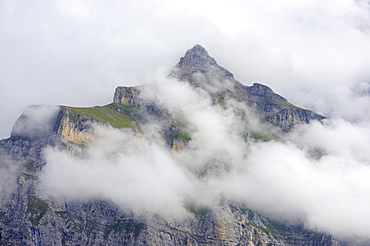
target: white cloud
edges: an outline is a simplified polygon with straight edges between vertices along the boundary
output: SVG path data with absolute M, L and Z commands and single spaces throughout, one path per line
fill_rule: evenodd
M 369 223 L 361 218 L 369 216 L 369 212 L 367 208 L 370 204 L 368 175 L 370 170 L 367 164 L 356 161 L 353 157 L 334 156 L 330 155 L 323 157 L 319 160 L 310 159 L 306 152 L 291 144 L 285 145 L 273 142 L 260 144 L 254 147 L 248 158 L 249 165 L 245 167 L 245 171 L 232 174 L 221 181 L 215 180 L 213 184 L 230 196 L 243 202 L 253 209 L 273 218 L 303 223 L 309 228 L 333 234 L 337 238 L 343 239 L 357 237 L 368 239 L 369 231 Z
M 31 137 L 29 138 L 44 137 L 50 135 L 55 131 L 57 114 L 61 109 L 57 106 L 38 105 L 36 106 L 30 106 L 26 108 L 23 112 L 21 118 L 20 116 L 14 125 L 12 131 L 12 135 L 14 136 Z
M 136 137 L 133 132 L 127 132 L 110 128 L 106 129 L 97 127 L 98 136 L 99 140 L 88 149 L 83 158 L 71 156 L 68 152 L 62 152 L 56 149 L 50 148 L 46 150 L 47 164 L 43 170 L 41 177 L 44 191 L 53 197 L 80 200 L 93 199 L 106 199 L 112 201 L 123 208 L 136 214 L 156 214 L 177 217 L 187 215 L 186 211 L 183 207 L 185 202 L 184 198 L 187 192 L 192 189 L 191 182 L 187 174 L 173 159 L 168 150 L 147 139 Z
M 17 184 L 17 172 L 19 167 L 19 163 L 11 159 L 11 157 L 2 153 L 1 152 L 0 167 L 0 178 L 1 176 L 0 183 L 0 204 L 4 202 L 5 204 L 9 199 L 10 195 L 15 191 Z

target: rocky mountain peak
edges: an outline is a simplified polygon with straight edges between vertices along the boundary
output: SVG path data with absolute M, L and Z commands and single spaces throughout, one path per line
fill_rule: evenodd
M 207 65 L 216 65 L 217 63 L 214 58 L 210 56 L 205 48 L 198 44 L 191 49 L 190 49 L 186 52 L 185 56 L 180 59 L 180 61 L 177 66 L 180 67 L 184 68 L 189 66 L 199 68 L 203 67 Z
M 207 50 L 203 47 L 198 44 L 186 52 L 184 57 L 181 57 L 179 62 L 171 72 L 170 76 L 182 80 L 188 81 L 192 84 L 200 87 L 202 83 L 209 83 L 212 78 L 212 80 L 216 79 L 220 81 L 227 79 L 235 81 L 233 74 L 226 69 L 218 65 L 215 59 L 208 54 Z M 202 74 L 203 76 L 202 81 L 197 77 L 197 74 Z
M 188 82 L 192 86 L 200 88 L 209 93 L 212 99 L 212 102 L 216 104 L 226 100 L 231 99 L 244 103 L 257 111 L 262 121 L 267 121 L 287 131 L 291 130 L 296 124 L 308 123 L 312 120 L 323 120 L 325 117 L 308 110 L 300 108 L 292 104 L 285 98 L 277 94 L 269 87 L 259 83 L 255 83 L 251 86 L 247 86 L 236 80 L 228 70 L 218 65 L 215 59 L 209 55 L 205 48 L 198 44 L 186 52 L 184 57 L 181 57 L 179 62 L 172 70 L 169 76 L 184 82 Z M 152 114 L 157 115 L 162 112 L 156 105 L 144 102 L 140 95 L 142 88 L 136 87 L 117 87 L 114 97 L 114 103 L 141 108 L 146 107 Z

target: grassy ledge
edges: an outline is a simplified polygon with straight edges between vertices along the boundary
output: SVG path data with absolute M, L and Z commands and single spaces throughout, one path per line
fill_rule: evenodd
M 106 123 L 118 128 L 134 128 L 139 129 L 139 123 L 137 119 L 132 116 L 132 114 L 136 109 L 133 107 L 128 106 L 114 103 L 103 106 L 87 107 L 71 107 L 63 106 L 75 114 L 79 114 L 87 117 L 93 119 Z

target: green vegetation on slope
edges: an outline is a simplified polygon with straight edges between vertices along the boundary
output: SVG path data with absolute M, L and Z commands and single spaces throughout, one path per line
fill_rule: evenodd
M 177 138 L 182 140 L 186 142 L 189 142 L 191 139 L 190 135 L 185 132 L 179 131 L 178 134 Z
M 28 201 L 27 205 L 26 214 L 28 214 L 28 219 L 34 227 L 36 227 L 41 219 L 45 214 L 49 208 L 48 204 L 42 200 L 38 198 L 30 198 Z
M 136 118 L 132 116 L 137 109 L 130 106 L 113 103 L 104 106 L 86 107 L 87 108 L 79 107 L 65 107 L 74 113 L 83 115 L 89 118 L 97 120 L 111 125 L 118 128 L 134 128 L 139 129 L 139 124 Z
M 278 238 L 275 234 L 275 233 L 268 229 L 263 227 L 258 226 L 255 224 L 251 222 L 246 223 L 248 224 L 259 230 L 268 235 L 272 235 L 274 238 L 278 239 Z
M 186 206 L 186 209 L 190 212 L 198 216 L 202 216 L 201 217 L 205 215 L 211 211 L 210 208 L 203 206 L 199 206 L 192 204 L 190 204 Z

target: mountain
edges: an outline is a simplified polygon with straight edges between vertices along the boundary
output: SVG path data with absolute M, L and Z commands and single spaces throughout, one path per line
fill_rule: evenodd
M 283 97 L 273 92 L 271 88 L 255 82 L 252 86 L 245 86 L 234 78 L 233 74 L 224 68 L 218 65 L 214 58 L 213 59 L 201 45 L 196 45 L 191 49 L 189 49 L 172 71 L 169 76 L 180 80 L 181 81 L 186 81 L 195 87 L 199 87 L 211 94 L 212 98 L 217 102 L 227 100 L 231 98 L 255 108 L 262 119 L 280 127 L 285 130 L 291 130 L 296 124 L 308 123 L 312 120 L 322 120 L 324 117 L 311 111 L 297 107 L 290 103 Z M 141 87 L 117 87 L 114 97 L 114 102 L 117 103 L 135 107 L 141 106 L 141 102 L 138 97 Z
M 11 137 L 0 141 L 0 173 L 3 179 L 0 183 L 0 245 L 313 245 L 340 245 L 332 236 L 309 230 L 303 226 L 274 220 L 261 215 L 237 201 L 222 196 L 214 205 L 198 203 L 192 199 L 184 202 L 184 208 L 189 215 L 184 219 L 169 215 L 163 210 L 161 214 L 148 212 L 134 213 L 135 209 L 126 209 L 112 199 L 97 196 L 84 199 L 87 194 L 79 194 L 74 197 L 44 195 L 42 178 L 51 163 L 47 151 L 58 151 L 69 154 L 67 160 L 78 159 L 77 165 L 90 155 L 89 149 L 100 137 L 96 125 L 120 130 L 132 136 L 123 146 L 129 146 L 139 139 L 150 139 L 150 143 L 164 140 L 168 155 L 194 150 L 197 129 L 185 113 L 180 114 L 169 105 L 160 100 L 163 95 L 149 85 L 133 87 L 117 87 L 112 104 L 87 108 L 59 106 L 32 106 L 27 108 L 14 125 Z M 244 141 L 268 141 L 276 138 L 275 132 L 287 133 L 299 125 L 315 120 L 321 121 L 324 117 L 311 111 L 294 106 L 281 96 L 275 93 L 267 86 L 256 83 L 251 86 L 245 86 L 234 78 L 232 73 L 218 65 L 202 46 L 196 45 L 185 54 L 166 79 L 193 93 L 188 95 L 202 95 L 206 103 L 202 105 L 222 114 L 227 118 L 234 116 L 241 122 Z M 230 163 L 216 156 L 193 175 L 200 180 L 207 175 L 220 175 L 230 169 Z M 250 115 L 256 116 L 259 124 L 264 126 L 261 132 L 250 128 L 249 119 Z M 146 136 L 148 126 L 153 127 L 152 122 L 156 127 L 154 136 Z M 102 173 L 95 176 L 97 183 Z M 78 180 L 69 179 L 64 182 L 73 182 Z M 62 162 L 65 169 L 69 163 Z M 139 144 L 134 148 L 145 148 Z M 113 142 L 120 146 L 121 142 Z M 105 144 L 103 148 L 111 148 Z M 159 141 L 156 134 L 160 135 Z

